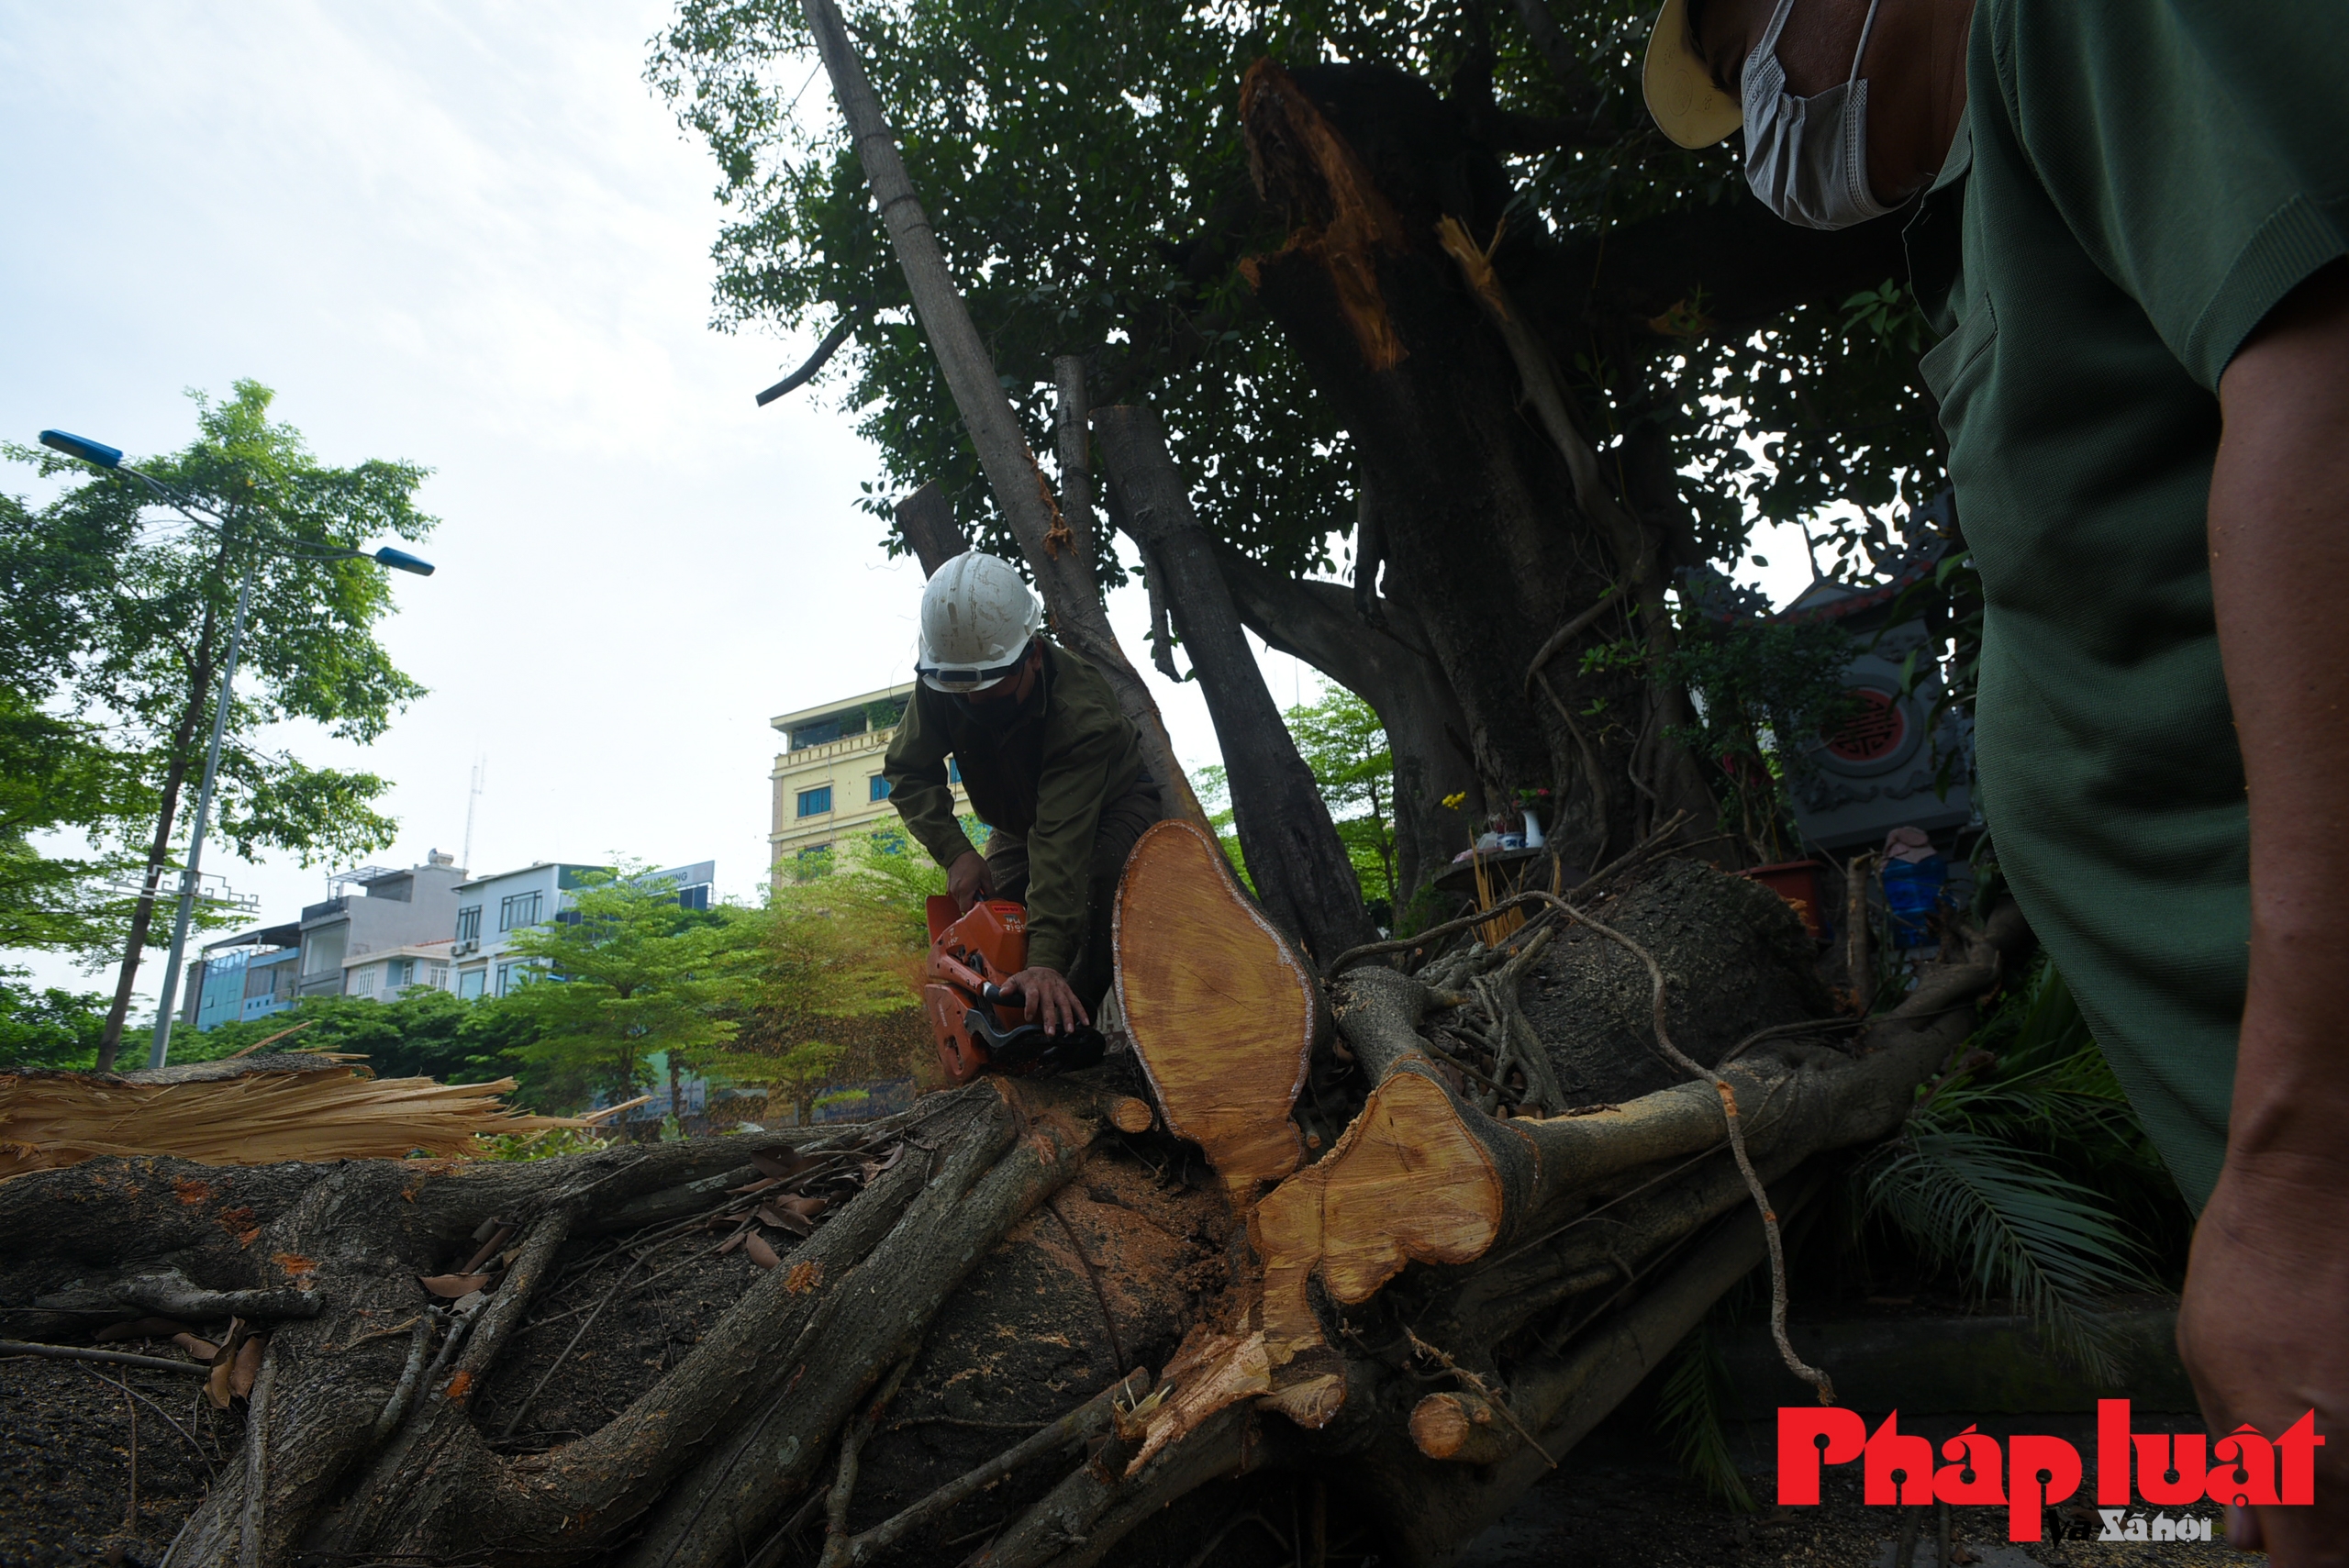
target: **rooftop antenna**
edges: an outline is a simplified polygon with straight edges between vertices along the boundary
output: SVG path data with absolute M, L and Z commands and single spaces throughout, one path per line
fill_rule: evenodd
M 484 787 L 486 761 L 484 752 L 476 761 L 472 769 L 462 851 L 459 866 L 469 873 L 472 863 L 471 849 L 475 817 L 475 807 Z

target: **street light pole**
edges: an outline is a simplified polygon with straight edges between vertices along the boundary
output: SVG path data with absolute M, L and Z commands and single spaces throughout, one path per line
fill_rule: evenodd
M 187 938 L 200 875 L 200 862 L 227 717 L 258 562 L 258 557 L 242 580 L 225 657 L 225 666 L 216 706 L 216 712 L 194 816 L 188 853 L 184 867 L 173 932 L 168 952 L 161 1005 L 153 1029 L 148 1067 L 160 1069 L 166 1062 Z
M 189 850 L 183 871 L 175 921 L 148 1064 L 150 1070 L 165 1064 L 187 937 L 199 883 L 200 862 L 240 647 L 261 557 L 257 552 L 240 584 L 207 751 L 192 825 Z M 207 523 L 191 509 L 195 503 L 152 477 L 125 464 L 119 448 L 50 428 L 39 434 L 41 444 L 104 470 L 135 476 L 196 526 L 226 536 L 225 521 Z M 370 551 L 344 548 L 280 550 L 279 554 L 319 562 L 366 558 L 384 567 L 429 576 L 434 565 L 408 552 L 386 546 Z M 266 548 L 255 540 L 256 551 Z M 152 888 L 141 895 L 151 899 Z

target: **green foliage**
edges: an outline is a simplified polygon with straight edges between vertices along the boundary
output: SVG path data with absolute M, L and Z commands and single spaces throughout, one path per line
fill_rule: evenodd
M 1228 772 L 1220 762 L 1195 769 L 1192 775 L 1196 793 L 1230 866 L 1242 885 L 1254 892 L 1234 822 L 1235 815 L 1231 803 Z
M 821 1093 L 831 1081 L 847 1051 L 843 1046 L 808 1040 L 763 1061 L 762 1071 L 764 1080 L 793 1101 L 798 1125 L 805 1125 L 811 1121 L 818 1103 L 838 1103 L 835 1095 Z
M 533 1133 L 507 1133 L 480 1140 L 481 1157 L 499 1162 L 526 1162 L 579 1153 L 597 1152 L 608 1148 L 615 1140 L 598 1135 L 594 1129 L 569 1128 L 551 1128 Z
M 1367 902 L 1383 900 L 1391 906 L 1396 892 L 1392 813 L 1393 758 L 1376 711 L 1352 692 L 1323 680 L 1318 700 L 1291 707 L 1285 715 L 1287 727 L 1330 812 Z
M 756 925 L 740 909 L 696 911 L 680 908 L 670 888 L 639 880 L 646 868 L 630 864 L 617 871 L 586 873 L 560 919 L 515 933 L 508 953 L 540 967 L 534 979 L 500 999 L 500 1010 L 516 1019 L 530 1037 L 511 1053 L 530 1071 L 532 1098 L 578 1104 L 598 1090 L 617 1099 L 631 1097 L 645 1080 L 654 1053 L 664 1053 L 673 1085 L 685 1073 L 718 1067 L 739 1026 L 726 1014 L 748 995 L 759 950 Z
M 150 818 L 154 802 L 130 759 L 108 747 L 95 727 L 47 714 L 22 692 L 0 685 L 0 948 L 93 951 L 111 941 L 114 928 L 102 915 L 109 897 L 91 884 L 102 876 L 136 879 L 136 863 L 120 853 L 72 858 L 45 853 L 32 841 L 37 835 L 75 828 L 103 839 L 119 824 Z
M 1163 416 L 1206 528 L 1277 571 L 1319 569 L 1351 484 L 1348 443 L 1240 275 L 1242 258 L 1279 248 L 1285 227 L 1251 192 L 1236 105 L 1245 70 L 1264 55 L 1294 67 L 1334 60 L 1392 64 L 1452 96 L 1538 121 L 1586 120 L 1596 101 L 1618 127 L 1610 141 L 1579 137 L 1506 161 L 1516 190 L 1515 231 L 1583 241 L 1646 219 L 1744 199 L 1732 145 L 1687 153 L 1662 143 L 1640 108 L 1639 64 L 1653 7 L 1638 0 L 1553 0 L 1547 8 L 1581 71 L 1563 79 L 1536 50 L 1516 6 L 1386 6 L 1361 0 L 1307 0 L 1204 7 L 1155 0 L 1108 7 L 1055 0 L 1008 9 L 989 0 L 850 4 L 848 20 L 954 275 L 1034 448 L 1048 451 L 1052 355 L 1095 354 L 1102 396 L 1148 399 Z M 820 334 L 846 317 L 857 323 L 852 347 L 824 376 L 884 456 L 868 506 L 934 478 L 985 548 L 1005 549 L 971 450 L 908 307 L 903 282 L 809 55 L 800 8 L 750 0 L 680 0 L 647 76 L 721 165 L 718 317 Z M 1637 423 L 1666 434 L 1701 548 L 1724 563 L 1739 554 L 1753 517 L 1802 522 L 1850 502 L 1867 510 L 1831 530 L 1831 552 L 1850 562 L 1884 543 L 1886 507 L 1940 487 L 1932 415 L 1909 351 L 1919 321 L 1912 299 L 1890 282 L 1861 301 L 1808 303 L 1752 334 L 1715 332 L 1700 294 L 1648 325 L 1664 344 L 1635 366 L 1583 360 L 1570 368 L 1584 425 L 1608 451 Z
M 1757 1512 L 1760 1508 L 1738 1471 L 1727 1438 L 1722 1417 L 1732 1390 L 1714 1330 L 1720 1315 L 1717 1310 L 1698 1323 L 1673 1351 L 1659 1384 L 1654 1422 L 1687 1473 L 1710 1496 L 1735 1512 Z
M 2033 1316 L 2049 1343 L 2099 1374 L 2111 1363 L 2091 1310 L 2101 1296 L 2162 1288 L 2162 1275 L 2181 1275 L 2189 1219 L 2173 1182 L 2138 1124 L 2059 973 L 2042 958 L 2027 981 L 1976 1036 L 1951 1075 L 1923 1090 L 1902 1134 L 1856 1167 L 1850 1181 L 1855 1214 L 1861 1223 L 1888 1232 L 1928 1266 L 1979 1300 L 2011 1300 Z
M 1831 623 L 1793 624 L 1753 618 L 1721 619 L 1692 613 L 1684 617 L 1676 650 L 1655 673 L 1684 684 L 1691 695 L 1698 720 L 1673 734 L 1697 756 L 1724 774 L 1723 807 L 1755 852 L 1773 862 L 1787 858 L 1790 803 L 1785 786 L 1809 767 L 1806 753 L 1815 740 L 1845 718 L 1850 702 L 1840 675 L 1854 651 L 1850 635 Z
M 166 875 L 180 854 L 157 828 L 167 817 L 183 838 L 207 740 L 239 586 L 250 575 L 253 593 L 213 806 L 216 838 L 250 861 L 264 849 L 288 851 L 304 863 L 358 857 L 392 842 L 396 825 L 374 807 L 388 782 L 369 772 L 315 767 L 263 740 L 278 725 L 306 719 L 350 741 L 371 742 L 424 689 L 395 666 L 373 630 L 393 604 L 386 574 L 370 561 L 315 559 L 388 536 L 420 540 L 434 525 L 413 503 L 427 471 L 411 463 L 373 461 L 340 469 L 319 464 L 295 428 L 269 419 L 273 393 L 241 380 L 225 403 L 195 394 L 197 437 L 183 450 L 136 464 L 221 520 L 217 532 L 159 508 L 136 479 L 11 443 L 0 453 L 76 482 L 39 511 L 0 508 L 0 573 L 11 603 L 0 616 L 1 660 L 19 743 L 50 758 L 23 801 L 10 804 L 28 822 L 83 827 L 114 867 L 132 867 L 134 882 Z M 41 884 L 25 902 L 66 917 L 31 934 L 50 943 L 136 966 L 139 953 L 126 941 L 135 901 L 83 895 L 61 911 L 78 873 L 18 858 L 14 868 Z M 33 710 L 73 726 L 43 733 L 28 719 Z
M 0 1065 L 37 1068 L 84 1068 L 95 1062 L 106 1006 L 105 997 L 52 987 L 34 988 L 23 983 L 28 972 L 20 968 L 0 966 Z

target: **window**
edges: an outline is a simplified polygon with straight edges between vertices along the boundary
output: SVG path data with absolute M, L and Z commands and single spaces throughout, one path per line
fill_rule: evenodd
M 306 977 L 329 975 L 340 970 L 345 957 L 349 930 L 347 921 L 316 929 L 304 934 L 302 972 Z
M 481 933 L 482 906 L 478 905 L 462 908 L 458 911 L 455 938 L 459 941 L 478 940 Z
M 384 984 L 386 990 L 395 991 L 413 983 L 415 976 L 415 960 L 411 958 L 388 960 L 384 967 Z
M 375 989 L 377 965 L 369 964 L 351 971 L 347 988 L 351 994 L 360 995 L 372 995 Z
M 682 909 L 706 911 L 709 907 L 709 884 L 704 884 L 681 889 L 677 895 L 677 903 Z
M 474 968 L 461 972 L 458 981 L 457 993 L 460 997 L 469 999 L 479 998 L 484 995 L 485 975 L 484 969 Z
M 948 760 L 947 773 L 950 784 L 960 784 L 963 781 L 959 767 L 959 760 L 951 755 Z
M 502 932 L 535 926 L 540 919 L 543 895 L 541 891 L 534 890 L 530 892 L 508 895 L 502 899 L 498 929 Z
M 495 995 L 502 997 L 519 988 L 527 981 L 528 966 L 520 963 L 502 963 L 496 966 Z
M 830 812 L 832 808 L 832 788 L 828 784 L 817 788 L 799 791 L 796 798 L 797 815 L 801 818 Z
M 885 775 L 875 774 L 869 778 L 869 801 L 877 803 L 888 799 L 890 795 L 890 784 Z
M 444 991 L 448 989 L 449 965 L 445 962 L 432 962 L 429 969 L 429 984 L 431 988 Z

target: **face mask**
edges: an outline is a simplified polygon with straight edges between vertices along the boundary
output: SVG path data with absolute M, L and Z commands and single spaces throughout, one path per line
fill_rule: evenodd
M 985 734 L 999 735 L 1011 728 L 1036 708 L 1042 695 L 1043 683 L 1041 679 L 1025 697 L 1017 699 L 1003 697 L 987 700 L 957 695 L 952 699 L 974 728 Z
M 1794 0 L 1780 0 L 1766 30 L 1743 66 L 1742 85 L 1747 180 L 1755 195 L 1784 220 L 1816 229 L 1840 229 L 1889 211 L 1873 198 L 1866 177 L 1866 83 L 1858 74 L 1877 2 L 1871 0 L 1849 80 L 1807 99 L 1785 92 L 1786 76 L 1775 50 Z

